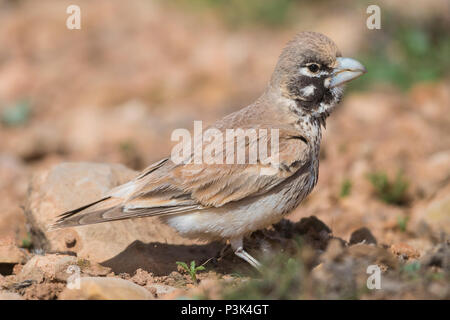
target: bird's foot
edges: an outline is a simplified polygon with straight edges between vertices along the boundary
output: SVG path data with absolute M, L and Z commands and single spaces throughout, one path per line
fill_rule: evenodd
M 239 257 L 247 262 L 259 271 L 261 271 L 262 266 L 260 262 L 243 249 L 243 241 L 242 237 L 240 238 L 231 239 L 230 242 L 231 246 L 234 251 L 235 255 Z
M 235 251 L 235 253 L 236 255 L 244 260 L 259 271 L 260 271 L 262 266 L 260 262 L 253 257 L 248 253 L 241 247 Z

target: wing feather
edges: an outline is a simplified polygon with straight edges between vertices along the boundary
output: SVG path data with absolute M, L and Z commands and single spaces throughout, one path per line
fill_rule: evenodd
M 170 170 L 158 170 L 142 178 L 142 186 L 130 198 L 129 202 L 138 201 L 142 199 L 150 199 L 156 203 L 162 199 L 174 201 L 175 206 L 182 205 L 187 200 L 204 207 L 220 207 L 232 201 L 238 201 L 246 197 L 259 195 L 269 191 L 290 177 L 308 162 L 310 149 L 306 139 L 297 137 L 288 131 L 281 131 L 280 135 L 279 150 L 279 163 L 273 163 L 263 164 L 259 162 L 255 164 L 191 164 L 177 165 L 167 161 Z M 246 144 L 246 152 L 251 147 Z M 166 175 L 162 179 L 161 175 Z
M 150 166 L 133 180 L 112 190 L 110 194 L 101 200 L 75 210 L 69 211 L 61 215 L 56 223 L 51 228 L 59 228 L 141 217 L 170 215 L 202 210 L 206 208 L 221 207 L 229 203 L 266 193 L 281 184 L 308 165 L 310 157 L 310 149 L 307 139 L 298 136 L 298 132 L 281 128 L 279 135 L 279 162 L 247 164 L 175 164 L 170 159 L 166 158 Z M 247 156 L 251 146 L 250 143 L 245 143 L 245 151 Z M 272 142 L 267 140 L 268 145 Z

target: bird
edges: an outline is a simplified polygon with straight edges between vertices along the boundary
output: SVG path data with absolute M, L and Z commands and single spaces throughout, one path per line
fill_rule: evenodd
M 130 181 L 111 190 L 103 197 L 94 202 L 60 214 L 49 228 L 52 230 L 133 218 L 157 217 L 187 238 L 207 241 L 224 240 L 229 242 L 235 255 L 241 258 L 257 269 L 261 269 L 261 263 L 244 250 L 243 239 L 253 232 L 267 227 L 279 221 L 298 206 L 316 186 L 319 170 L 319 154 L 322 135 L 322 129 L 326 127 L 326 121 L 341 100 L 346 83 L 366 73 L 365 67 L 355 59 L 343 57 L 336 44 L 326 36 L 318 32 L 305 31 L 297 33 L 282 51 L 271 77 L 261 95 L 251 104 L 213 123 L 209 127 L 223 133 L 229 129 L 277 129 L 277 137 L 265 136 L 266 144 L 278 144 L 277 161 L 258 161 L 254 163 L 205 163 L 193 161 L 176 162 L 169 156 L 147 167 Z M 254 142 L 246 142 L 240 146 L 248 153 Z M 187 158 L 191 161 L 194 155 L 190 152 Z M 225 137 L 224 146 L 232 138 Z M 229 150 L 221 150 L 224 155 Z

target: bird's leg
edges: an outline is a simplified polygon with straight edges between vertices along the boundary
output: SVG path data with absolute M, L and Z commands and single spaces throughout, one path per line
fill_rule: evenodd
M 248 253 L 243 249 L 243 237 L 238 237 L 240 238 L 236 238 L 230 239 L 230 243 L 233 250 L 235 254 L 236 255 L 244 260 L 254 267 L 258 270 L 260 270 L 262 265 L 261 264 L 261 263 L 254 258 Z
M 219 260 L 224 257 L 226 251 L 228 247 L 227 243 L 220 251 L 218 256 L 218 260 Z

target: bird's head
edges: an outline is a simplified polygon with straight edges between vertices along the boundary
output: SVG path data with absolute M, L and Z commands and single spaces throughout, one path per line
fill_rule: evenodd
M 303 115 L 307 114 L 315 117 L 326 118 L 342 98 L 344 84 L 364 74 L 366 70 L 363 65 L 354 59 L 342 57 L 340 51 L 332 40 L 322 34 L 314 32 L 301 32 L 291 40 L 281 54 L 271 80 L 271 88 L 279 88 L 282 97 L 295 101 L 297 112 Z

